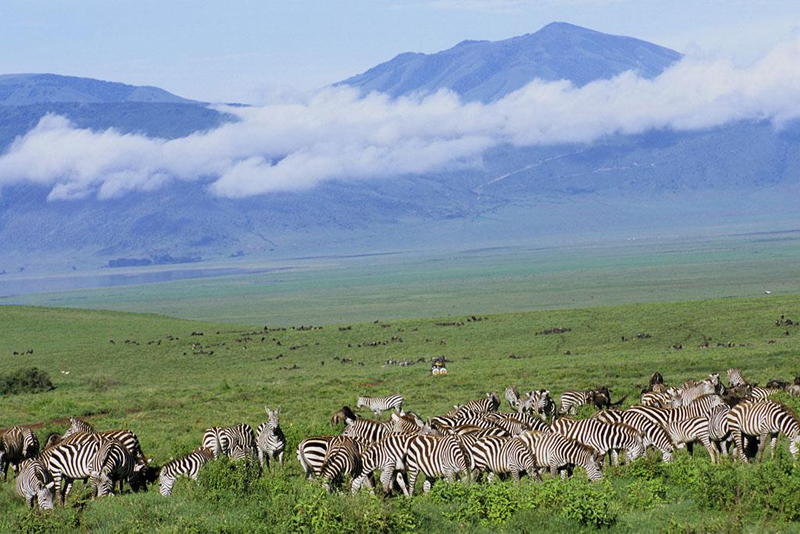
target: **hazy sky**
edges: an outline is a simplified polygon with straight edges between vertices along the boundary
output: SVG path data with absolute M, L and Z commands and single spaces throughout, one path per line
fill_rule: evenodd
M 800 33 L 800 0 L 667 0 L 251 0 L 206 1 L 198 0 L 4 0 L 0 6 L 0 73 L 49 72 L 158 86 L 185 97 L 211 101 L 265 102 L 286 91 L 311 90 L 351 76 L 405 51 L 433 52 L 448 48 L 465 39 L 498 40 L 535 31 L 549 22 L 564 21 L 609 33 L 630 35 L 706 59 L 731 58 L 738 64 L 747 65 L 781 41 Z

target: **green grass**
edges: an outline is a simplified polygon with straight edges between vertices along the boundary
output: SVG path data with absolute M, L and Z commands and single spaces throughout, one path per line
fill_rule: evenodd
M 800 241 L 795 234 L 777 236 L 750 236 L 634 241 L 616 245 L 560 247 L 533 250 L 517 249 L 467 251 L 449 254 L 436 252 L 355 258 L 335 258 L 273 262 L 267 267 L 282 267 L 290 270 L 254 275 L 189 280 L 167 283 L 1 298 L 0 303 L 108 309 L 138 312 L 153 312 L 177 317 L 248 324 L 281 324 L 363 322 L 461 314 L 497 313 L 543 309 L 558 309 L 644 302 L 663 302 L 763 295 L 769 289 L 774 295 L 800 293 Z
M 312 331 L 287 330 L 263 332 L 263 327 L 181 320 L 164 316 L 101 311 L 9 306 L 0 307 L 0 368 L 3 374 L 33 366 L 49 372 L 56 389 L 45 393 L 4 396 L 0 405 L 0 427 L 16 424 L 35 425 L 41 439 L 52 431 L 62 432 L 70 415 L 86 416 L 98 429 L 126 427 L 136 431 L 146 454 L 160 464 L 197 446 L 205 427 L 245 421 L 255 426 L 266 418 L 262 407 L 283 404 L 282 426 L 289 440 L 285 470 L 256 484 L 247 497 L 213 494 L 188 484 L 178 485 L 174 499 L 163 499 L 153 492 L 87 503 L 79 490 L 70 507 L 45 520 L 29 518 L 11 483 L 0 484 L 0 506 L 9 513 L 0 520 L 0 530 L 63 528 L 90 532 L 187 531 L 284 531 L 326 518 L 353 531 L 392 531 L 401 528 L 394 521 L 407 518 L 424 530 L 517 531 L 528 523 L 532 530 L 575 530 L 581 524 L 567 508 L 546 512 L 536 492 L 553 491 L 553 499 L 590 490 L 555 484 L 554 489 L 525 486 L 506 490 L 522 503 L 503 521 L 486 519 L 504 494 L 469 493 L 461 497 L 473 508 L 460 508 L 446 499 L 417 498 L 409 505 L 394 499 L 384 503 L 363 497 L 321 497 L 317 486 L 302 481 L 293 449 L 307 435 L 334 432 L 327 423 L 332 412 L 363 394 L 404 393 L 407 407 L 426 417 L 445 412 L 454 405 L 515 384 L 521 389 L 548 387 L 556 397 L 562 390 L 608 384 L 615 399 L 627 393 L 631 402 L 656 369 L 671 383 L 741 366 L 746 377 L 762 383 L 773 377 L 791 378 L 800 373 L 800 327 L 778 327 L 773 323 L 781 315 L 800 320 L 800 295 L 771 296 L 496 314 L 474 323 L 461 314 L 444 320 L 464 322 L 463 326 L 436 326 L 437 318 L 351 324 L 348 331 L 331 324 Z M 624 470 L 607 478 L 614 494 L 614 530 L 635 532 L 641 523 L 659 529 L 672 523 L 674 532 L 695 524 L 697 531 L 797 530 L 798 524 L 749 512 L 732 523 L 725 510 L 708 511 L 672 472 L 664 476 L 667 492 L 645 507 L 636 476 Z M 427 359 L 438 354 L 452 359 L 447 376 L 431 377 L 427 364 L 383 367 L 386 359 Z M 564 334 L 536 335 L 553 327 L 572 329 Z M 333 357 L 353 358 L 353 363 L 343 364 Z M 31 348 L 34 355 L 12 355 Z M 458 515 L 467 514 L 473 519 L 458 521 Z M 388 343 L 372 347 L 365 344 L 376 341 Z

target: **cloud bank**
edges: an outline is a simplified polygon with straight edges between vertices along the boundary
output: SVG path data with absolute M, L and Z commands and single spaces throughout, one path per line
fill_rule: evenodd
M 770 120 L 777 126 L 800 117 L 800 38 L 782 44 L 749 68 L 736 68 L 731 62 L 684 59 L 655 79 L 642 79 L 631 72 L 576 88 L 568 82 L 534 82 L 492 104 L 463 103 L 449 90 L 426 96 L 391 99 L 381 94 L 360 95 L 356 90 L 341 87 L 324 90 L 300 101 L 247 108 L 220 108 L 240 118 L 216 129 L 170 140 L 117 132 L 113 129 L 98 131 L 76 128 L 63 117 L 48 114 L 31 131 L 16 140 L 0 158 L 0 187 L 25 182 L 51 187 L 50 200 L 78 198 L 94 195 L 101 199 L 117 197 L 131 191 L 155 191 L 173 180 L 196 181 L 216 195 L 235 198 L 281 191 L 309 189 L 327 180 L 359 180 L 428 173 L 460 166 L 479 165 L 482 151 L 503 143 L 523 146 L 590 142 L 611 134 L 637 134 L 653 129 L 697 130 L 743 120 Z

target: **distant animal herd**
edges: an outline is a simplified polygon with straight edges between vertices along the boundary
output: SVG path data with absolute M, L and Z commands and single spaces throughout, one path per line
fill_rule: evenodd
M 624 397 L 612 403 L 608 387 L 563 392 L 557 405 L 546 388 L 520 393 L 511 385 L 503 393 L 511 412 L 499 412 L 501 401 L 496 392 L 454 407 L 449 413 L 423 419 L 416 413 L 404 410 L 404 396 L 358 397 L 355 409 L 369 409 L 378 417 L 385 411 L 392 410 L 389 420 L 374 420 L 360 417 L 347 405 L 331 415 L 331 426 L 344 426 L 341 434 L 306 437 L 297 445 L 296 456 L 307 479 L 319 481 L 329 492 L 338 489 L 346 479 L 353 494 L 364 488 L 373 493 L 377 478 L 385 495 L 399 491 L 410 498 L 421 474 L 425 493 L 437 479 L 477 482 L 510 477 L 516 482 L 522 474 L 539 479 L 548 470 L 551 476 L 571 476 L 575 467 L 581 467 L 592 481 L 602 478 L 607 455 L 614 464 L 633 461 L 653 447 L 667 463 L 676 449 L 702 444 L 715 464 L 730 453 L 735 461 L 748 462 L 751 457 L 762 459 L 768 442 L 773 455 L 779 434 L 789 439 L 789 450 L 796 459 L 800 453 L 800 420 L 789 408 L 768 398 L 778 391 L 800 396 L 800 376 L 789 382 L 772 380 L 763 387 L 749 383 L 738 369 L 728 369 L 726 387 L 717 373 L 668 388 L 659 372 L 653 374 L 637 405 L 620 410 Z M 255 431 L 246 423 L 206 429 L 196 450 L 156 468 L 145 456 L 135 433 L 125 429 L 98 432 L 85 421 L 72 417 L 64 435 L 50 434 L 41 450 L 35 432 L 21 425 L 0 431 L 0 464 L 6 481 L 10 464 L 16 476 L 16 492 L 32 507 L 52 509 L 56 500 L 64 504 L 76 479 L 91 485 L 93 498 L 123 492 L 123 482 L 136 492 L 158 482 L 160 494 L 169 497 L 179 476 L 196 480 L 204 465 L 224 455 L 235 461 L 257 461 L 263 472 L 283 463 L 287 440 L 280 427 L 281 406 L 274 410 L 266 408 L 267 418 Z M 584 404 L 598 408 L 588 419 L 573 418 Z

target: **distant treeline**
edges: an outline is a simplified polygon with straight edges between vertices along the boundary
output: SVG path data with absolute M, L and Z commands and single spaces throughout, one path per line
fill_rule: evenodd
M 199 256 L 184 256 L 174 257 L 168 254 L 152 256 L 151 258 L 120 258 L 108 261 L 107 267 L 112 268 L 156 265 L 190 263 L 200 262 L 202 258 Z

